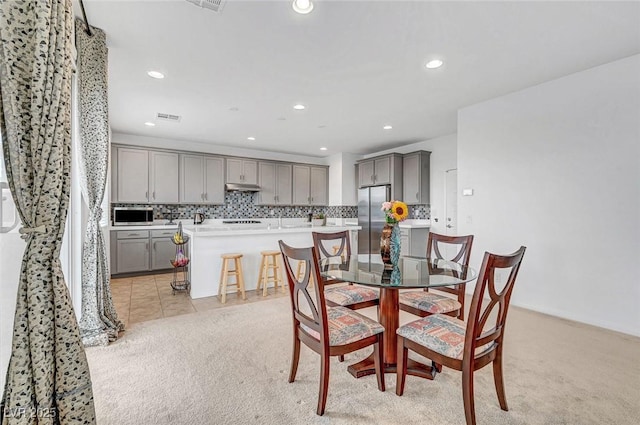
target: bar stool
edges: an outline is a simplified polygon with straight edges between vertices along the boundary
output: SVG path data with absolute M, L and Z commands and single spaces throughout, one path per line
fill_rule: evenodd
M 277 259 L 281 252 L 277 250 L 272 251 L 261 251 L 261 262 L 259 272 L 259 277 L 256 292 L 258 292 L 262 286 L 263 292 L 263 296 L 267 296 L 269 283 L 274 283 L 274 290 L 277 290 L 278 286 L 282 286 L 282 290 L 284 293 L 284 285 L 280 274 L 280 270 Z
M 244 255 L 237 253 L 229 253 L 220 255 L 223 260 L 221 270 L 220 281 L 218 291 L 218 296 L 221 296 L 221 303 L 226 303 L 226 298 L 228 287 L 233 286 L 237 288 L 237 293 L 241 293 L 243 300 L 246 300 L 244 281 L 244 277 L 243 273 L 241 260 Z M 234 270 L 229 270 L 229 264 L 232 259 L 234 263 Z M 228 279 L 232 276 L 235 276 L 235 283 L 230 283 Z
M 296 279 L 299 281 L 303 280 L 305 269 L 305 262 L 303 261 L 299 261 L 297 265 L 296 275 Z M 313 274 L 311 274 L 308 285 L 309 288 L 313 288 L 314 284 L 312 283 L 314 282 L 313 278 Z

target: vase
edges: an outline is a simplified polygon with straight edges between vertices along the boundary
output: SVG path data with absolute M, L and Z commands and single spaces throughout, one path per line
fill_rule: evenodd
M 386 223 L 382 231 L 380 243 L 380 251 L 385 270 L 392 270 L 396 266 L 397 266 L 400 254 L 400 233 L 398 225 Z

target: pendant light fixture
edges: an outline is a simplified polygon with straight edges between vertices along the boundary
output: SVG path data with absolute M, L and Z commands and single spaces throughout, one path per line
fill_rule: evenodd
M 313 4 L 311 0 L 293 0 L 292 7 L 294 11 L 300 14 L 306 14 L 310 13 L 313 9 Z

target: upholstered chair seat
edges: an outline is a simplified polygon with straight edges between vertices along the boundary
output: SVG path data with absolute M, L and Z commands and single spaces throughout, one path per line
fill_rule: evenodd
M 359 314 L 348 308 L 339 306 L 337 307 L 327 307 L 327 313 L 329 332 L 329 346 L 336 346 L 344 345 L 361 340 L 380 333 L 384 332 L 384 327 L 377 322 L 365 316 Z M 320 340 L 320 334 L 301 323 L 302 329 L 316 339 Z
M 444 295 L 440 295 L 435 293 L 422 291 L 410 291 L 400 293 L 399 297 L 399 301 L 404 304 L 424 312 L 431 314 L 447 313 L 455 311 L 459 311 L 462 307 L 461 303 L 456 299 Z
M 379 299 L 379 294 L 377 290 L 357 285 L 349 285 L 345 286 L 341 286 L 325 287 L 325 298 L 330 305 L 349 307 L 360 303 L 375 302 Z

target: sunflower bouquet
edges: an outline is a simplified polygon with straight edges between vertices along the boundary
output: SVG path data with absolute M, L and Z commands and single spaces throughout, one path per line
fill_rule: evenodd
M 408 206 L 404 202 L 400 201 L 391 201 L 383 202 L 381 210 L 385 213 L 386 224 L 396 224 L 400 222 L 405 220 L 408 216 Z

